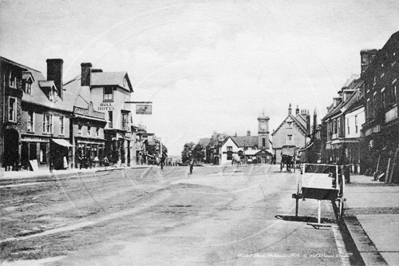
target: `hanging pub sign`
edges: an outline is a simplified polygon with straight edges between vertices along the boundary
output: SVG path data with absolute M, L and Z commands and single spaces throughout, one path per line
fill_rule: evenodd
M 137 104 L 136 107 L 136 114 L 151 115 L 152 113 L 152 105 L 148 104 Z

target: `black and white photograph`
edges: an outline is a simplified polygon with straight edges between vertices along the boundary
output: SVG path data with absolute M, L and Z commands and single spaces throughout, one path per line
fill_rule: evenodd
M 399 16 L 399 2 L 395 0 L 348 0 L 326 1 L 304 0 L 0 0 L 0 266 L 161 265 L 185 266 L 194 265 L 303 265 L 308 266 L 399 265 Z

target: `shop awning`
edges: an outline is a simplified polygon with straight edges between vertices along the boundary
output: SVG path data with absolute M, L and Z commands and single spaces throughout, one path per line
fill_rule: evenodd
M 67 141 L 63 139 L 52 139 L 52 141 L 59 145 L 66 147 L 73 147 L 73 145 L 72 145 Z

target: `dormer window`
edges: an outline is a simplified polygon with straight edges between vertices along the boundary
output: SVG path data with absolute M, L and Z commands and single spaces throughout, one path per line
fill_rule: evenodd
M 25 93 L 27 94 L 31 94 L 31 85 L 32 85 L 30 81 L 27 81 L 25 84 Z

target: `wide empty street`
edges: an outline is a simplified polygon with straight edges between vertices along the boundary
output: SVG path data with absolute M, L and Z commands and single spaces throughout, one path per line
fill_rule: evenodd
M 166 167 L 162 170 L 158 167 L 100 171 L 94 173 L 78 173 L 54 182 L 41 182 L 4 186 L 0 188 L 1 221 L 0 240 L 2 265 L 187 265 L 348 265 L 351 254 L 345 250 L 331 202 L 323 200 L 321 205 L 323 222 L 330 223 L 331 227 L 314 228 L 306 223 L 316 221 L 318 212 L 317 200 L 299 201 L 299 216 L 295 218 L 295 200 L 291 195 L 296 192 L 297 173 L 280 172 L 279 165 L 256 165 L 230 166 L 216 166 L 195 167 L 191 176 L 188 167 Z

